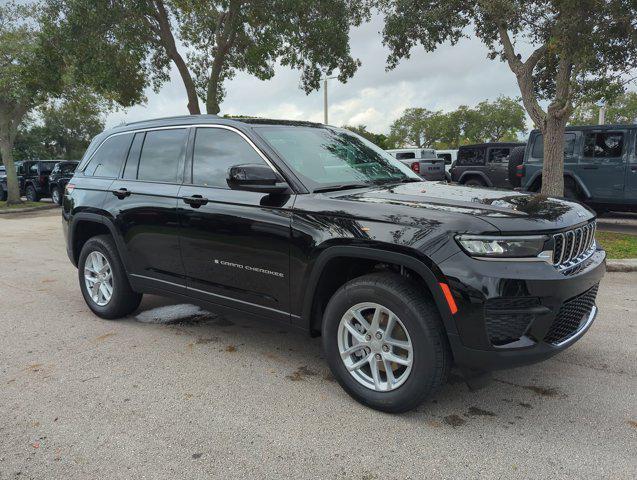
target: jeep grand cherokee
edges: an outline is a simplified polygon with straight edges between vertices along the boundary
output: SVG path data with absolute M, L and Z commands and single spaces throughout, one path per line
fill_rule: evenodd
M 596 315 L 595 296 L 605 269 L 605 254 L 595 242 L 595 216 L 587 207 L 562 199 L 422 181 L 414 172 L 366 140 L 346 130 L 316 124 L 267 120 L 233 120 L 204 115 L 157 120 L 121 126 L 100 134 L 92 142 L 68 187 L 63 202 L 63 221 L 69 258 L 78 268 L 80 289 L 87 304 L 98 316 L 114 320 L 137 310 L 143 293 L 167 295 L 226 313 L 237 312 L 286 323 L 321 336 L 329 367 L 342 387 L 358 401 L 382 411 L 399 412 L 414 408 L 443 383 L 453 362 L 467 372 L 482 372 L 541 361 L 570 346 L 586 332 Z

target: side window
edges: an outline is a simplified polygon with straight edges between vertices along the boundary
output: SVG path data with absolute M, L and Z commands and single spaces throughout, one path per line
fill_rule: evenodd
M 468 148 L 460 150 L 458 157 L 458 164 L 461 165 L 471 166 L 484 165 L 485 161 L 485 153 L 484 149 L 478 148 Z
M 397 152 L 395 158 L 399 160 L 415 159 L 415 152 Z
M 635 137 L 633 141 L 634 147 L 634 151 L 632 156 L 630 156 L 630 163 L 635 164 L 637 164 L 637 132 L 634 133 L 634 137 Z
M 595 133 L 585 133 L 583 157 L 588 159 L 593 158 L 598 163 L 621 163 L 624 143 L 624 132 L 599 132 Z
M 238 134 L 228 130 L 216 128 L 199 128 L 196 132 L 194 145 L 193 166 L 193 184 L 221 188 L 229 188 L 226 181 L 228 169 L 232 166 L 244 164 L 261 164 L 265 163 L 259 154 Z
M 31 165 L 29 169 L 30 174 L 37 175 L 38 173 L 38 165 L 39 164 L 35 163 Z
M 144 132 L 140 132 L 135 135 L 133 142 L 129 151 L 124 170 L 123 179 L 136 179 L 142 145 L 144 140 L 145 134 Z
M 488 161 L 491 163 L 503 163 L 507 161 L 510 152 L 510 148 L 490 148 L 488 156 Z
M 531 153 L 531 157 L 536 161 L 542 161 L 544 156 L 543 143 L 543 135 L 539 133 L 535 138 Z M 567 156 L 570 156 L 574 154 L 576 138 L 576 135 L 573 133 L 566 133 L 565 136 L 564 154 Z
M 124 159 L 127 154 L 130 143 L 132 138 L 132 134 L 123 134 L 121 135 L 115 135 L 108 138 L 102 143 L 93 156 L 84 171 L 85 176 L 108 177 L 113 178 L 118 176 Z
M 180 163 L 184 156 L 185 152 L 188 129 L 169 129 L 167 130 L 160 130 L 150 131 L 146 133 L 141 152 L 139 163 L 137 179 L 148 181 L 170 182 L 174 183 L 178 182 L 179 177 L 178 170 Z

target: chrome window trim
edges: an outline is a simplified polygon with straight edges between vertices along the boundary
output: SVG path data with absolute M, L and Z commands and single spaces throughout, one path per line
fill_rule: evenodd
M 142 132 L 175 129 L 204 128 L 216 128 L 228 130 L 236 133 L 243 138 L 275 173 L 285 178 L 277 169 L 274 165 L 259 149 L 250 138 L 238 129 L 229 125 L 213 124 L 188 124 L 186 125 L 175 125 L 159 127 L 154 127 L 134 129 L 113 133 L 109 135 L 100 143 L 82 166 L 80 171 L 83 173 L 89 163 L 105 142 L 107 140 L 113 137 L 126 134 L 134 134 Z

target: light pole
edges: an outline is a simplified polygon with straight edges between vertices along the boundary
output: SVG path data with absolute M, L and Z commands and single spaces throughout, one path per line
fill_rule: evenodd
M 332 77 L 327 77 L 323 78 L 324 102 L 324 124 L 328 125 L 328 80 L 330 79 L 339 78 L 336 76 L 330 76 Z

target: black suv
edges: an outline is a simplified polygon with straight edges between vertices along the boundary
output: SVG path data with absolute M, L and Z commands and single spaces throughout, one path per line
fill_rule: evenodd
M 470 186 L 509 188 L 513 187 L 509 181 L 509 156 L 516 147 L 524 146 L 524 143 L 484 143 L 472 145 L 464 145 L 459 148 L 456 162 L 450 170 L 451 180 L 458 183 Z
M 591 126 L 567 127 L 565 135 L 564 166 L 565 196 L 585 203 L 601 213 L 607 210 L 620 211 L 637 211 L 637 125 L 599 125 Z M 522 177 L 521 184 L 522 188 L 534 192 L 540 191 L 543 160 L 543 136 L 537 129 L 530 133 L 528 145 L 525 152 L 523 165 L 518 167 L 518 175 Z
M 321 336 L 326 358 L 337 381 L 356 399 L 374 408 L 397 413 L 413 408 L 443 383 L 453 362 L 467 375 L 541 361 L 572 345 L 588 330 L 596 314 L 595 297 L 605 269 L 605 252 L 595 244 L 595 215 L 585 207 L 562 199 L 423 181 L 411 170 L 373 144 L 347 130 L 300 122 L 226 119 L 205 115 L 156 120 L 117 127 L 95 137 L 68 187 L 63 202 L 63 222 L 69 258 L 78 268 L 80 289 L 89 308 L 102 318 L 121 318 L 137 310 L 143 293 L 167 295 L 229 314 L 250 314 L 261 320 L 277 320 Z
M 61 206 L 64 191 L 68 182 L 72 177 L 79 163 L 78 161 L 60 161 L 54 167 L 49 176 L 49 191 L 53 202 Z
M 16 161 L 15 165 L 19 183 L 20 195 L 25 195 L 28 201 L 36 202 L 42 198 L 50 196 L 51 192 L 49 184 L 49 176 L 59 160 L 51 161 L 33 160 L 27 161 Z M 7 185 L 6 184 L 6 172 L 4 176 L 0 176 L 0 197 L 6 198 Z

